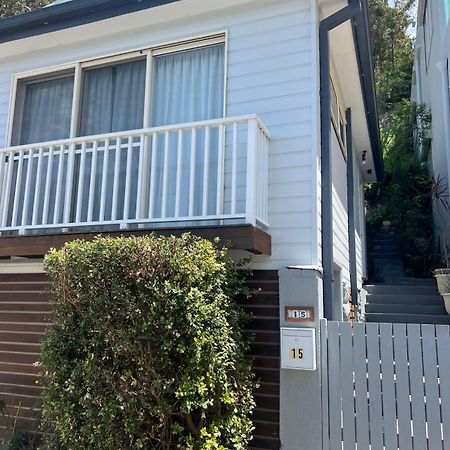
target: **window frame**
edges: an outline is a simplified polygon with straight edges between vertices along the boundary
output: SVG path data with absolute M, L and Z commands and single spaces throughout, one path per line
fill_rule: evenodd
M 330 75 L 330 96 L 334 96 L 336 99 L 336 105 L 337 109 L 336 114 L 333 110 L 332 102 L 330 99 L 330 116 L 333 127 L 342 153 L 345 160 L 347 160 L 346 126 L 347 126 L 345 115 L 345 109 L 343 106 L 344 104 L 341 96 L 338 91 L 337 86 L 334 75 Z
M 13 138 L 17 135 L 16 129 L 18 117 L 23 117 L 23 104 L 21 111 L 19 102 L 25 97 L 20 91 L 25 92 L 21 87 L 34 82 L 58 78 L 66 72 L 74 77 L 71 122 L 69 139 L 76 139 L 79 135 L 84 70 L 99 68 L 142 58 L 146 60 L 145 90 L 144 103 L 143 130 L 151 127 L 153 62 L 156 56 L 223 44 L 224 48 L 224 68 L 223 117 L 226 117 L 227 111 L 228 52 L 228 45 L 229 39 L 228 30 L 208 34 L 190 37 L 185 39 L 175 40 L 157 44 L 144 48 L 134 49 L 124 52 L 119 52 L 55 66 L 50 66 L 21 73 L 13 74 L 7 126 L 7 147 L 12 147 Z

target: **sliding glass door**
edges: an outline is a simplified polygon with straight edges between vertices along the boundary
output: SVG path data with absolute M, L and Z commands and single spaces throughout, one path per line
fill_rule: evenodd
M 217 45 L 158 56 L 154 58 L 154 74 L 152 116 L 152 126 L 158 126 L 195 122 L 222 117 L 224 108 L 224 44 Z M 209 160 L 208 167 L 208 213 L 214 213 L 216 205 L 218 154 L 218 129 L 211 130 L 208 149 L 205 144 L 204 131 L 199 131 L 196 138 L 195 157 L 196 166 L 195 175 L 195 185 L 194 216 L 202 214 L 203 181 L 205 160 Z M 170 137 L 168 161 L 164 160 L 164 142 L 160 143 L 157 148 L 158 155 L 156 159 L 157 168 L 156 199 L 154 210 L 149 213 L 155 216 L 161 215 L 164 163 L 169 165 L 168 199 L 169 198 L 167 216 L 173 216 L 175 205 L 178 136 L 174 135 Z M 180 204 L 180 216 L 188 216 L 191 150 L 192 152 L 189 132 L 184 138 L 181 173 L 182 198 Z

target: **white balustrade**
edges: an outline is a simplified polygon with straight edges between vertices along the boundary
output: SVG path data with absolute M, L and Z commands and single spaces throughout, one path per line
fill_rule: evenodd
M 270 134 L 257 115 L 246 116 L 159 127 L 19 146 L 0 150 L 0 232 L 15 231 L 21 233 L 42 229 L 64 230 L 82 227 L 116 227 L 125 228 L 139 225 L 185 223 L 186 226 L 208 224 L 245 223 L 265 227 L 268 222 L 268 153 Z

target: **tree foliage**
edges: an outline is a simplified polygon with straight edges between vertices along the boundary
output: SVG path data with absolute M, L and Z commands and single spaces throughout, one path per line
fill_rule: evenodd
M 98 238 L 92 242 L 78 241 L 66 244 L 61 251 L 52 251 L 46 258 L 45 266 L 53 282 L 55 307 L 54 326 L 49 330 L 43 346 L 42 360 L 45 370 L 46 387 L 43 397 L 43 422 L 50 448 L 61 450 L 135 450 L 139 449 L 184 450 L 245 450 L 251 438 L 253 428 L 250 416 L 254 406 L 252 391 L 254 385 L 249 363 L 244 357 L 247 347 L 242 330 L 242 313 L 233 298 L 242 288 L 242 275 L 224 251 L 216 249 L 213 243 L 186 234 L 182 237 Z
M 34 10 L 51 3 L 51 0 L 2 0 L 0 3 L 0 20 L 11 16 L 28 12 Z
M 371 24 L 372 45 L 377 88 L 379 111 L 383 120 L 385 113 L 391 112 L 397 102 L 409 97 L 411 89 L 411 78 L 413 62 L 413 40 L 408 31 L 410 27 L 414 25 L 414 18 L 411 12 L 414 5 L 414 0 L 396 0 L 393 4 L 387 0 L 369 0 L 369 12 Z

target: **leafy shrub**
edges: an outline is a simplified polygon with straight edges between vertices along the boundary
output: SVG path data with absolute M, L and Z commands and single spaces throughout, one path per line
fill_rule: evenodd
M 92 242 L 76 241 L 68 244 L 60 251 L 52 250 L 45 260 L 45 267 L 53 282 L 55 308 L 54 325 L 45 338 L 42 357 L 47 383 L 43 398 L 43 429 L 49 432 L 48 443 L 51 448 L 60 450 L 87 449 L 246 449 L 253 429 L 250 417 L 254 406 L 252 391 L 254 384 L 249 364 L 243 357 L 247 347 L 241 329 L 243 315 L 232 299 L 243 286 L 237 267 L 230 262 L 224 250 L 218 250 L 212 243 L 187 234 L 179 238 L 158 238 L 151 236 L 136 238 L 98 238 Z

